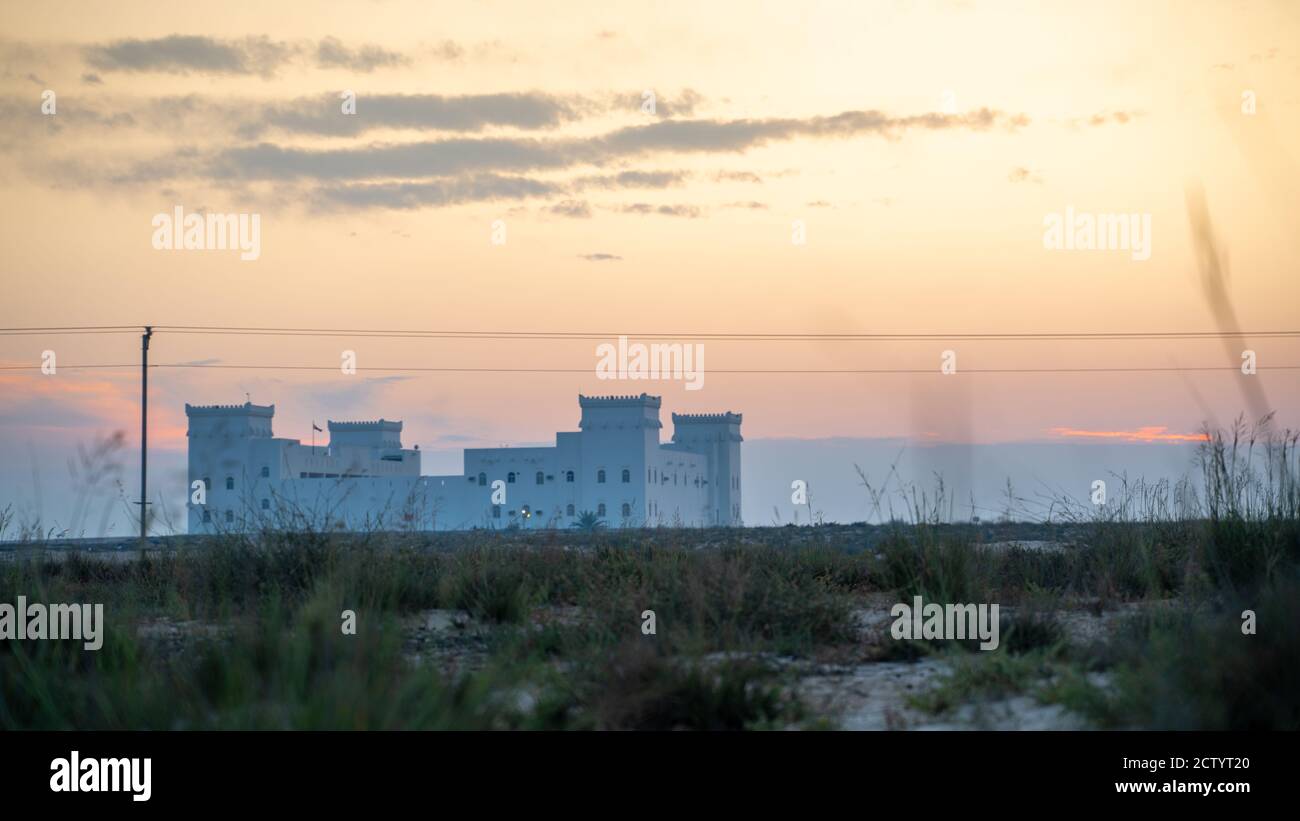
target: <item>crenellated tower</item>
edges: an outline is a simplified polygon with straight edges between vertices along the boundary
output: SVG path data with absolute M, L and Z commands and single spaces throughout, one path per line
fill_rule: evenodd
M 673 442 L 706 457 L 708 461 L 709 504 L 715 524 L 723 526 L 741 526 L 741 459 L 740 454 L 742 414 L 729 412 L 712 414 L 672 414 L 674 429 Z

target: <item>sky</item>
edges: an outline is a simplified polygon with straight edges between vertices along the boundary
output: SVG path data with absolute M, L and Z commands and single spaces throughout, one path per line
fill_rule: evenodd
M 847 463 L 828 442 L 899 443 L 914 449 L 935 446 L 1105 448 L 1109 470 L 1155 469 L 1209 426 L 1273 410 L 1280 426 L 1300 427 L 1300 340 L 1260 333 L 1296 330 L 1296 134 L 1300 113 L 1300 7 L 1290 2 L 914 2 L 840 3 L 222 3 L 1 3 L 0 68 L 0 329 L 140 325 L 590 334 L 582 340 L 220 335 L 159 330 L 150 347 L 150 373 L 150 447 L 160 466 L 158 494 L 183 501 L 184 403 L 274 402 L 276 435 L 310 439 L 312 420 L 402 418 L 404 441 L 425 450 L 426 472 L 458 472 L 460 447 L 551 442 L 555 431 L 577 428 L 577 394 L 653 392 L 670 412 L 742 411 L 747 442 L 809 441 L 803 463 L 840 485 Z M 119 431 L 117 481 L 132 496 L 139 423 L 139 330 L 117 334 L 8 333 L 0 342 L 0 496 L 65 524 L 70 517 L 69 463 Z M 600 381 L 595 372 L 597 344 L 652 334 L 706 348 L 706 379 L 698 391 L 679 381 Z M 158 249 L 156 216 L 183 213 L 258 217 L 257 259 L 233 249 Z M 1135 216 L 1146 248 L 1048 248 L 1047 225 L 1070 214 Z M 1085 488 L 1094 459 L 1036 461 L 1024 479 Z M 1243 337 L 975 340 L 978 334 L 1225 333 Z M 740 340 L 706 334 L 926 334 L 912 341 Z M 779 458 L 753 480 L 787 486 Z M 403 371 L 384 368 L 488 368 L 550 371 Z M 768 518 L 768 498 L 752 498 L 745 516 Z M 343 351 L 356 353 L 357 374 L 339 371 Z M 1254 350 L 1257 373 L 1241 374 L 1243 350 Z M 999 456 L 995 473 L 1030 463 Z M 40 371 L 46 350 L 60 367 Z M 940 372 L 949 351 L 957 373 Z

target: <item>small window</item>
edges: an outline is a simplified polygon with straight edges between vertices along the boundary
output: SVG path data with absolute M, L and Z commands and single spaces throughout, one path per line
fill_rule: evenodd
M 626 484 L 630 483 L 630 470 L 626 469 L 622 469 L 621 478 L 622 483 Z
M 507 483 L 516 483 L 516 472 L 509 472 L 507 475 Z
M 203 482 L 203 486 L 206 491 L 211 491 L 213 486 L 211 481 L 209 477 L 204 477 Z
M 601 469 L 597 471 L 597 483 L 606 483 L 606 474 L 605 470 Z
M 226 477 L 226 490 L 234 490 L 234 481 L 233 477 Z
M 597 510 L 597 516 L 606 516 L 606 505 L 603 503 L 599 503 Z
M 574 471 L 570 470 L 566 472 L 566 482 L 571 483 L 575 482 L 575 475 Z
M 652 474 L 652 470 L 648 468 L 647 473 L 647 482 L 651 482 L 653 481 Z
M 225 510 L 225 521 L 229 523 L 229 522 L 233 522 L 233 512 L 230 510 Z
M 211 523 L 211 512 L 205 509 L 202 513 L 202 521 L 205 523 Z
M 566 514 L 571 517 L 575 515 L 575 506 L 571 503 L 567 505 Z
M 535 483 L 538 485 L 543 485 L 545 480 L 544 472 L 538 471 L 535 476 Z
M 263 466 L 261 469 L 261 476 L 264 478 L 269 478 L 270 473 L 269 466 Z
M 261 501 L 261 508 L 264 510 L 270 510 L 270 504 L 269 499 L 263 498 Z
M 481 486 L 486 486 L 487 482 L 486 474 L 484 472 L 480 472 L 477 477 L 478 485 Z
M 631 516 L 631 508 L 630 504 L 626 502 L 622 504 L 622 517 L 626 518 Z
M 494 519 L 501 519 L 501 505 L 493 505 L 492 510 L 492 515 Z

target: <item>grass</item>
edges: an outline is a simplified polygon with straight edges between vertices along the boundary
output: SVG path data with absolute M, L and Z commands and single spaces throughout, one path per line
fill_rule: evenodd
M 1018 693 L 1061 704 L 1101 727 L 1300 729 L 1300 509 L 1293 435 L 1260 447 L 1241 432 L 1211 438 L 1204 451 L 1204 496 L 1189 502 L 1189 490 L 1127 486 L 1114 508 L 1033 525 L 945 523 L 919 509 L 911 524 L 691 530 L 674 529 L 345 535 L 295 530 L 228 535 L 122 562 L 96 555 L 35 553 L 0 562 L 0 601 L 103 602 L 107 621 L 103 650 L 89 654 L 73 642 L 0 641 L 0 728 L 328 728 L 731 729 L 826 725 L 790 689 L 790 676 L 773 659 L 849 664 L 940 656 L 951 671 L 911 706 L 933 713 Z M 977 642 L 900 641 L 867 648 L 857 622 L 858 612 L 917 595 L 932 603 L 999 603 L 1003 609 L 999 650 L 978 652 Z M 1070 643 L 1060 615 L 1067 610 L 1105 612 L 1123 603 L 1139 612 L 1113 637 L 1085 647 Z M 433 610 L 466 613 L 472 627 L 416 636 L 412 626 Z M 1058 540 L 1062 549 L 1040 550 L 990 544 L 1016 538 Z M 160 622 L 180 626 L 176 642 L 151 637 L 140 628 Z M 339 617 L 345 609 L 357 613 L 357 635 L 343 635 Z M 1258 616 L 1255 635 L 1242 635 L 1240 613 L 1250 608 Z M 655 612 L 656 634 L 640 632 L 645 610 Z

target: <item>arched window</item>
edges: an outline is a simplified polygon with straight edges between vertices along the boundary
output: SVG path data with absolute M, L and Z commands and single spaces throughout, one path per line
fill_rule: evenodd
M 606 483 L 606 473 L 604 469 L 599 469 L 597 475 L 597 483 Z
M 234 478 L 229 476 L 226 479 L 226 490 L 234 490 Z
M 630 482 L 630 470 L 626 469 L 623 469 L 621 475 L 621 481 L 626 484 Z
M 263 498 L 261 501 L 261 508 L 264 510 L 270 510 L 270 504 L 269 499 Z
M 535 476 L 535 481 L 537 485 L 543 485 L 545 479 L 544 472 L 538 471 Z
M 566 472 L 566 482 L 571 483 L 575 482 L 575 475 L 574 471 L 570 470 Z
M 507 475 L 507 483 L 516 483 L 516 476 L 515 472 L 509 472 Z
M 566 514 L 571 517 L 575 515 L 575 506 L 571 503 L 567 505 Z
M 626 502 L 622 504 L 622 517 L 626 518 L 631 516 L 631 508 L 630 504 Z
M 606 516 L 606 505 L 603 503 L 598 503 L 597 514 L 599 516 Z
M 487 482 L 487 478 L 485 472 L 479 472 L 477 479 L 479 486 L 486 486 Z

